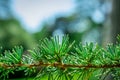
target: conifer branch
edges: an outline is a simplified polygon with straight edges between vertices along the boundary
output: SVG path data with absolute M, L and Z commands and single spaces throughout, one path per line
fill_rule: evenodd
M 23 70 L 27 76 L 28 75 L 35 73 L 38 73 L 35 78 L 35 79 L 40 78 L 44 75 L 48 75 L 48 80 L 57 80 L 61 79 L 68 80 L 85 80 L 84 78 L 86 78 L 86 80 L 91 79 L 92 77 L 99 80 L 101 75 L 103 74 L 107 74 L 113 71 L 113 73 L 112 73 L 115 80 L 119 80 L 120 78 L 120 45 L 119 43 L 115 45 L 111 44 L 110 44 L 104 48 L 100 47 L 99 45 L 95 45 L 92 43 L 88 44 L 87 42 L 86 45 L 82 45 L 81 42 L 79 45 L 75 45 L 75 41 L 74 40 L 71 44 L 69 41 L 69 37 L 67 36 L 63 36 L 61 44 L 59 41 L 59 37 L 57 36 L 55 37 L 47 38 L 42 41 L 39 45 L 37 49 L 31 50 L 29 50 L 29 54 L 25 55 L 23 55 L 23 47 L 19 46 L 20 47 L 16 47 L 11 51 L 5 51 L 5 53 L 0 55 L 0 75 L 1 73 L 0 78 L 9 78 L 9 73 L 14 73 L 15 70 L 19 71 Z M 53 76 L 50 74 L 54 74 Z

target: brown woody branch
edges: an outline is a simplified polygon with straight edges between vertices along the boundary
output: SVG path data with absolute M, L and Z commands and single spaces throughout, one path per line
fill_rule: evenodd
M 81 65 L 67 64 L 62 64 L 57 62 L 53 63 L 45 63 L 41 62 L 37 64 L 21 64 L 23 63 L 17 64 L 13 64 L 11 65 L 5 64 L 1 62 L 0 63 L 0 67 L 7 68 L 11 68 L 22 67 L 26 67 L 30 68 L 35 67 L 44 67 L 42 66 L 46 67 L 44 66 L 58 67 L 63 69 L 68 68 L 120 68 L 120 64 L 106 65 L 108 64 L 102 65 L 97 66 L 99 65 L 91 65 L 93 64 L 89 65 L 91 64 L 85 65 Z

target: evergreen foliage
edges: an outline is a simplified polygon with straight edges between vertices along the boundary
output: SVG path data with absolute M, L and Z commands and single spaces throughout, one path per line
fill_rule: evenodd
M 61 41 L 58 36 L 55 37 L 47 38 L 43 39 L 36 49 L 32 50 L 29 50 L 29 54 L 23 54 L 23 47 L 19 46 L 14 47 L 12 51 L 8 50 L 4 52 L 6 53 L 0 55 L 0 78 L 8 79 L 9 77 L 9 73 L 11 73 L 15 74 L 14 71 L 19 71 L 23 70 L 24 71 L 26 76 L 28 76 L 37 73 L 35 77 L 33 78 L 36 80 L 43 80 L 43 78 L 47 79 L 48 80 L 102 80 L 106 79 L 107 75 L 110 74 L 114 79 L 115 80 L 119 80 L 120 78 L 120 45 L 118 42 L 116 45 L 110 44 L 104 48 L 103 48 L 96 44 L 96 45 L 92 43 L 87 43 L 84 45 L 81 43 L 76 45 L 74 40 L 71 44 L 69 41 L 69 37 L 64 35 Z

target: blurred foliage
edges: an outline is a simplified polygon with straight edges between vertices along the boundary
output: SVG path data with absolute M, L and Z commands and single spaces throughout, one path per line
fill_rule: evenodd
M 76 17 L 78 16 L 72 15 L 71 15 L 67 17 L 65 16 L 61 16 L 56 18 L 53 24 L 50 24 L 46 22 L 45 24 L 44 22 L 44 25 L 41 31 L 37 32 L 33 34 L 37 40 L 39 40 L 46 37 L 50 36 L 59 35 L 69 34 L 70 40 L 71 43 L 75 38 L 77 44 L 78 43 L 79 43 L 80 40 L 81 42 L 84 35 L 85 34 L 89 33 L 91 30 L 96 29 L 101 31 L 102 25 L 103 24 L 94 23 L 96 22 L 92 21 L 92 19 L 88 17 L 87 19 L 81 20 L 77 20 Z M 81 26 L 84 27 L 85 27 L 87 28 L 83 30 L 82 31 Z M 95 42 L 101 43 L 100 39 L 99 41 L 97 41 Z M 82 26 L 81 23 L 82 25 L 82 23 L 83 22 L 83 24 L 87 24 Z M 58 32 L 60 31 L 63 33 Z M 84 23 L 83 21 L 85 21 L 85 23 Z M 93 36 L 94 38 L 94 35 Z
M 67 14 L 67 16 L 63 15 L 65 16 L 60 16 L 56 17 L 52 24 L 51 25 L 51 21 L 47 22 L 44 23 L 43 28 L 43 29 L 38 32 L 34 34 L 36 39 L 39 40 L 42 36 L 42 38 L 49 36 L 60 35 L 69 34 L 71 42 L 74 38 L 76 41 L 76 43 L 79 43 L 79 41 L 83 42 L 83 43 L 87 41 L 88 42 L 96 42 L 100 44 L 102 44 L 102 38 L 103 38 L 102 34 L 102 30 L 104 25 L 104 20 L 105 22 L 104 18 L 100 23 L 98 20 L 98 22 L 93 19 L 93 13 L 94 15 L 95 11 L 99 11 L 103 16 L 106 15 L 107 11 L 105 12 L 103 12 L 101 8 L 107 4 L 107 1 L 105 0 L 91 0 L 93 1 L 85 0 L 74 0 L 75 4 L 76 4 L 74 13 L 73 13 L 68 16 Z M 93 33 L 92 36 L 93 40 L 88 39 L 87 36 L 91 36 L 90 34 Z M 96 31 L 97 33 L 97 34 L 92 32 L 92 31 Z M 58 32 L 55 31 L 60 31 Z M 98 17 L 99 19 L 99 16 Z M 62 33 L 59 33 L 60 32 Z
M 93 34 L 92 37 L 94 40 L 100 44 L 102 43 L 101 35 L 101 31 L 102 29 L 103 23 L 97 23 L 93 20 L 91 15 L 95 10 L 100 8 L 104 2 L 105 1 L 97 0 L 92 0 L 93 3 L 90 2 L 92 1 L 84 0 L 75 0 L 74 2 L 76 3 L 75 12 L 71 14 L 68 16 L 60 16 L 56 17 L 52 24 L 49 22 L 47 22 L 43 23 L 42 30 L 41 30 L 37 32 L 32 34 L 32 35 L 27 32 L 23 29 L 21 28 L 23 27 L 19 21 L 14 17 L 11 7 L 11 4 L 12 0 L 4 0 L 0 1 L 0 15 L 0 43 L 4 50 L 5 49 L 9 49 L 14 46 L 17 45 L 21 45 L 25 47 L 25 49 L 33 48 L 35 43 L 40 42 L 38 41 L 44 38 L 49 36 L 62 35 L 69 34 L 70 40 L 70 42 L 75 39 L 77 44 L 78 43 L 80 42 L 78 41 L 85 42 L 87 34 L 89 36 L 90 32 L 91 34 L 93 29 L 94 30 L 98 31 L 97 40 L 94 36 L 97 34 Z M 83 4 L 87 6 L 82 6 Z M 97 3 L 94 5 L 92 4 Z M 62 33 L 59 33 L 60 32 Z
M 25 49 L 29 49 L 34 47 L 35 43 L 33 42 L 35 42 L 31 35 L 22 28 L 21 25 L 18 20 L 14 19 L 8 19 L 6 20 L 0 20 L 0 43 L 4 50 L 5 49 L 11 49 L 11 47 L 13 47 L 17 45 L 22 45 Z

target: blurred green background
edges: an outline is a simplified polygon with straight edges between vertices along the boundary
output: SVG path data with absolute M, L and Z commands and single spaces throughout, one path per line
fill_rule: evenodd
M 37 1 L 31 0 L 30 1 L 24 0 L 0 0 L 0 46 L 2 46 L 4 51 L 6 49 L 11 49 L 12 47 L 18 45 L 22 45 L 27 51 L 27 49 L 31 49 L 35 47 L 39 40 L 43 39 L 44 37 L 53 36 L 57 35 L 62 36 L 68 33 L 70 37 L 70 41 L 76 40 L 76 43 L 81 42 L 85 43 L 88 42 L 92 42 L 96 43 L 96 42 L 103 46 L 107 44 L 105 43 L 112 42 L 116 42 L 116 37 L 118 33 L 119 35 L 120 30 L 119 26 L 120 22 L 120 9 L 119 11 L 120 4 L 119 0 L 90 0 L 92 1 L 86 0 L 66 0 L 58 1 L 54 0 L 49 3 L 49 0 L 35 0 Z
M 21 45 L 24 47 L 25 51 L 29 49 L 32 49 L 36 47 L 40 40 L 46 37 L 59 35 L 61 37 L 66 34 L 69 34 L 70 40 L 71 41 L 76 40 L 76 44 L 80 42 L 84 43 L 89 42 L 97 43 L 100 45 L 104 46 L 109 43 L 115 43 L 116 41 L 116 37 L 120 32 L 120 0 L 58 0 L 30 0 L 0 0 L 0 46 L 2 49 L 1 54 L 5 50 L 7 50 L 13 48 L 14 46 Z

